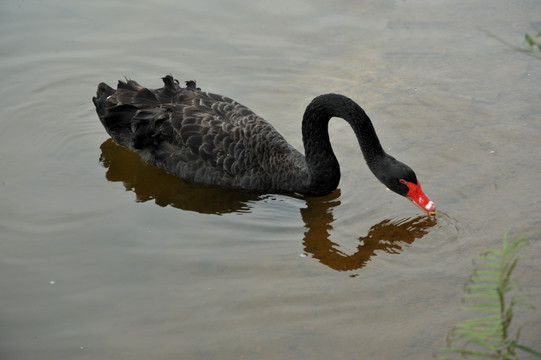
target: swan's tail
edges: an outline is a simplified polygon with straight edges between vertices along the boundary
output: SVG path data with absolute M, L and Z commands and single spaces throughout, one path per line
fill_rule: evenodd
M 105 102 L 109 96 L 113 94 L 115 90 L 103 82 L 98 85 L 96 96 L 92 99 L 96 109 L 97 114 L 102 122 L 105 115 Z
M 140 110 L 145 109 L 151 109 L 159 107 L 158 93 L 149 89 L 143 87 L 133 80 L 119 81 L 116 90 L 104 83 L 99 83 L 96 95 L 93 100 L 98 115 L 103 126 L 114 141 L 121 145 L 131 148 L 134 141 L 134 119 Z M 161 93 L 170 100 L 173 93 L 175 93 L 174 83 L 168 85 L 166 81 L 166 86 L 162 89 Z
M 126 104 L 120 101 L 119 95 L 126 95 L 118 92 L 123 86 L 119 83 L 118 89 L 116 90 L 104 83 L 99 83 L 96 95 L 93 99 L 93 102 L 100 120 L 107 132 L 118 144 L 129 147 L 132 132 L 130 128 L 130 123 L 134 116 L 137 110 L 134 106 Z
M 173 104 L 178 103 L 187 89 L 189 93 L 199 90 L 193 80 L 186 83 L 186 88 L 181 88 L 178 81 L 168 74 L 163 78 L 164 86 L 154 90 L 143 87 L 133 80 L 119 81 L 116 90 L 104 83 L 99 83 L 96 96 L 92 99 L 101 122 L 114 141 L 129 148 L 139 148 L 144 145 L 141 141 L 155 140 L 154 128 L 158 129 L 159 125 L 170 115 L 167 109 Z

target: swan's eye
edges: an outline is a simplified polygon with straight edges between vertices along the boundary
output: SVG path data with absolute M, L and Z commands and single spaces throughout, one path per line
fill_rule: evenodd
M 408 182 L 406 181 L 407 180 L 401 179 L 398 181 L 402 184 L 406 184 Z

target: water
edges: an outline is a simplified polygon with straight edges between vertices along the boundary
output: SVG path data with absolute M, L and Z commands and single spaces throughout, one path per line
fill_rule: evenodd
M 534 305 L 541 306 L 541 283 L 536 258 L 541 255 L 538 186 L 541 158 L 538 146 L 541 130 L 540 57 L 519 52 L 496 38 L 520 47 L 525 32 L 533 33 L 528 23 L 541 20 L 541 5 L 533 0 L 510 4 L 503 1 L 436 3 L 425 1 L 389 1 L 367 4 L 356 2 L 189 2 L 164 0 L 145 3 L 114 1 L 81 2 L 54 0 L 46 3 L 35 1 L 5 1 L 0 4 L 0 72 L 2 76 L 0 119 L 0 358 L 5 359 L 229 359 L 248 358 L 271 359 L 425 359 L 445 343 L 446 331 L 467 316 L 461 309 L 462 287 L 472 269 L 472 258 L 480 252 L 497 246 L 507 230 L 528 233 L 532 243 L 515 273 Z M 331 139 L 343 172 L 339 189 L 327 197 L 311 199 L 271 194 L 256 195 L 188 185 L 149 165 L 108 139 L 90 103 L 98 82 L 113 84 L 125 75 L 153 88 L 161 85 L 159 78 L 169 72 L 182 80 L 196 79 L 202 89 L 230 96 L 267 119 L 300 150 L 300 119 L 307 102 L 320 93 L 339 92 L 359 101 L 371 117 L 385 149 L 415 169 L 426 193 L 438 204 L 439 216 L 428 219 L 407 201 L 385 189 L 368 171 L 346 123 L 331 121 Z M 515 320 L 528 321 L 520 341 L 533 347 L 541 336 L 541 320 L 535 311 L 522 310 Z

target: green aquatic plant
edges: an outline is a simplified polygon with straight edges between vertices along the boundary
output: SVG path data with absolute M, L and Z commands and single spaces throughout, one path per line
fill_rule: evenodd
M 525 237 L 516 237 L 508 242 L 507 233 L 503 239 L 502 250 L 490 250 L 483 253 L 474 260 L 475 267 L 465 286 L 465 300 L 469 300 L 473 303 L 464 309 L 470 312 L 482 313 L 480 317 L 469 319 L 453 327 L 447 335 L 447 348 L 440 349 L 436 354 L 456 354 L 473 357 L 506 360 L 518 359 L 517 350 L 521 350 L 541 358 L 541 353 L 519 343 L 520 327 L 513 336 L 510 327 L 514 312 L 518 306 L 533 308 L 530 304 L 523 300 L 527 295 L 520 290 L 516 282 L 511 276 L 520 258 L 516 254 L 529 243 Z M 438 357 L 436 359 L 450 359 Z
M 525 35 L 525 40 L 530 47 L 530 51 L 537 47 L 538 50 L 541 50 L 541 43 L 538 42 L 538 39 L 541 39 L 541 23 L 531 23 L 532 28 L 537 32 L 535 35 L 531 35 L 527 33 Z
M 530 35 L 529 33 L 525 33 L 524 38 L 528 47 L 525 47 L 524 44 L 519 44 L 510 42 L 491 32 L 480 27 L 477 27 L 478 30 L 484 33 L 488 36 L 496 40 L 510 48 L 514 50 L 533 57 L 537 59 L 541 59 L 541 53 L 540 55 L 541 47 L 541 22 L 531 22 L 530 25 L 534 31 L 534 35 Z
M 532 50 L 535 46 L 536 47 L 540 50 L 541 50 L 541 44 L 537 42 L 537 40 L 536 39 L 541 37 L 541 32 L 533 36 L 526 33 L 525 35 L 525 39 L 528 44 Z

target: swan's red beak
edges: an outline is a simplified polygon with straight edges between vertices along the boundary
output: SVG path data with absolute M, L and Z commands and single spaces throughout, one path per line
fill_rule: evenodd
M 435 205 L 424 193 L 419 183 L 415 184 L 416 183 L 409 182 L 403 181 L 409 187 L 409 191 L 406 197 L 416 205 L 422 209 L 429 215 L 436 215 L 436 210 Z

